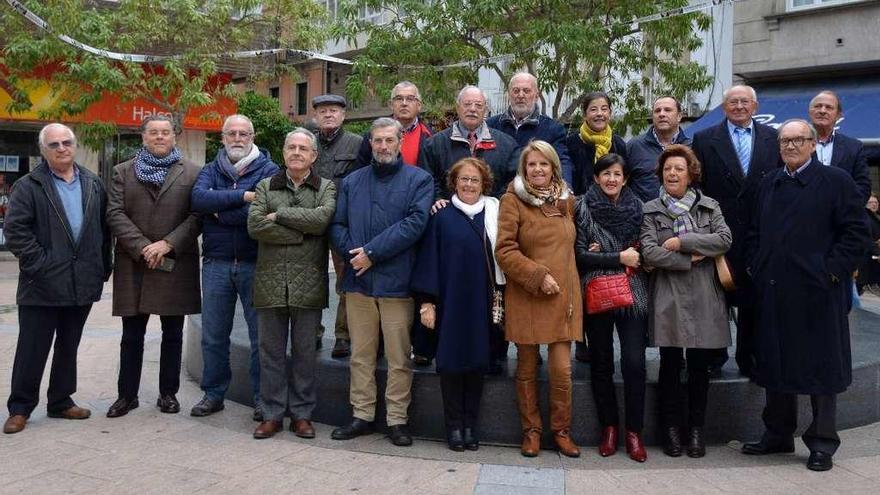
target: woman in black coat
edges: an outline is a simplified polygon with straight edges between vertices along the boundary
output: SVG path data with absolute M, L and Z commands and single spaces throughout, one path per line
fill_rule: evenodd
M 861 296 L 867 286 L 868 290 L 876 289 L 878 284 L 880 284 L 880 260 L 874 257 L 880 255 L 880 212 L 880 203 L 876 194 L 871 194 L 866 205 L 872 243 L 870 251 L 866 255 L 859 267 L 858 271 L 857 284 L 858 292 Z
M 643 217 L 641 200 L 626 186 L 625 163 L 623 157 L 613 152 L 599 159 L 593 167 L 594 182 L 576 204 L 576 221 L 577 235 L 575 247 L 576 261 L 583 285 L 602 275 L 627 273 L 634 302 L 631 306 L 593 314 L 584 313 L 584 325 L 591 347 L 591 385 L 602 429 L 599 453 L 604 457 L 616 453 L 619 419 L 613 379 L 614 369 L 613 331 L 616 326 L 620 343 L 626 417 L 625 424 L 626 432 L 625 441 L 627 453 L 633 460 L 644 462 L 647 456 L 641 437 L 643 424 L 645 393 L 645 357 L 648 301 L 646 276 L 640 269 L 638 242 Z
M 448 187 L 454 193 L 449 206 L 440 210 L 431 218 L 421 244 L 410 286 L 421 303 L 419 312 L 422 325 L 437 332 L 436 368 L 440 378 L 448 446 L 453 451 L 477 450 L 479 446 L 477 430 L 484 375 L 490 363 L 490 334 L 492 330 L 493 288 L 505 282 L 503 274 L 496 264 L 493 256 L 498 228 L 499 200 L 488 195 L 493 183 L 488 166 L 481 160 L 469 157 L 459 161 L 449 170 Z
M 583 195 L 593 183 L 594 171 L 594 165 L 597 160 L 608 153 L 614 153 L 620 155 L 624 161 L 627 159 L 626 144 L 622 137 L 613 132 L 611 125 L 612 109 L 609 96 L 605 92 L 598 91 L 587 94 L 582 105 L 583 123 L 577 131 L 568 135 L 566 142 L 573 169 L 571 186 L 575 195 Z

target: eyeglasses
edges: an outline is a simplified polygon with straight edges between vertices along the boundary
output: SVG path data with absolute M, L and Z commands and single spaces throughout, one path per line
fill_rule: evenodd
M 478 110 L 481 110 L 485 108 L 485 103 L 481 102 L 473 101 L 466 101 L 461 103 L 461 106 L 465 108 L 474 108 Z
M 794 138 L 780 138 L 778 141 L 781 148 L 786 148 L 790 145 L 794 145 L 797 149 L 798 148 L 802 147 L 806 142 L 813 141 L 813 137 L 798 137 Z
M 53 150 L 56 150 L 63 146 L 65 148 L 70 148 L 74 146 L 75 142 L 72 140 L 65 140 L 57 142 L 51 142 L 46 144 L 46 147 Z
M 465 185 L 469 184 L 478 185 L 482 183 L 482 182 L 481 178 L 460 176 L 457 179 L 458 182 Z
M 404 102 L 409 103 L 413 103 L 420 102 L 419 98 L 415 96 L 403 96 L 397 95 L 392 98 L 392 101 L 396 103 L 400 103 Z
M 223 135 L 230 138 L 234 138 L 239 137 L 244 138 L 248 138 L 252 137 L 255 133 L 248 131 L 224 131 Z
M 755 100 L 753 100 L 749 98 L 741 98 L 739 99 L 730 99 L 726 101 L 726 104 L 732 107 L 735 107 L 740 105 L 745 106 L 747 106 L 753 102 Z

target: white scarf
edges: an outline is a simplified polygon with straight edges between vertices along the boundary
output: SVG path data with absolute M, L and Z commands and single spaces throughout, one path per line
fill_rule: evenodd
M 255 144 L 252 143 L 250 152 L 244 157 L 232 165 L 240 176 L 248 165 L 258 158 L 260 156 L 260 152 L 258 148 Z
M 496 245 L 498 229 L 498 216 L 500 204 L 499 200 L 493 197 L 482 195 L 478 201 L 472 205 L 465 203 L 459 199 L 457 195 L 453 195 L 451 201 L 454 207 L 458 209 L 472 219 L 479 213 L 485 210 L 484 221 L 485 231 L 490 243 L 492 252 L 493 263 L 495 267 L 495 284 L 502 285 L 506 283 L 506 278 L 500 267 L 495 260 L 494 252 Z

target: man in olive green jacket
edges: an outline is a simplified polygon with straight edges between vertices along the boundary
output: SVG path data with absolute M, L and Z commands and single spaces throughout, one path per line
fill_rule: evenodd
M 296 128 L 286 136 L 283 151 L 285 169 L 259 183 L 248 216 L 248 232 L 259 244 L 253 287 L 254 291 L 253 304 L 257 310 L 261 370 L 260 392 L 264 402 L 264 421 L 259 424 L 254 433 L 254 438 L 269 438 L 282 429 L 284 413 L 289 409 L 293 415 L 292 432 L 303 438 L 313 438 L 315 434 L 310 418 L 316 402 L 314 381 L 316 356 L 315 331 L 320 323 L 322 309 L 328 306 L 327 238 L 325 232 L 335 212 L 336 190 L 331 180 L 320 178 L 312 167 L 317 155 L 317 141 L 315 135 L 303 128 Z M 291 341 L 290 380 L 287 374 L 287 350 L 288 335 Z

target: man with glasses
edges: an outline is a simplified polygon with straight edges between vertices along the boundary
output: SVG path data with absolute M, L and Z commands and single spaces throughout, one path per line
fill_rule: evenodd
M 456 101 L 456 107 L 458 118 L 450 127 L 428 139 L 419 156 L 419 165 L 433 176 L 435 187 L 435 209 L 445 206 L 451 196 L 451 192 L 447 187 L 447 173 L 454 163 L 465 157 L 476 157 L 486 162 L 492 172 L 495 183 L 491 196 L 500 197 L 506 190 L 508 184 L 516 174 L 519 147 L 512 137 L 487 125 L 485 117 L 488 110 L 486 97 L 482 90 L 475 86 L 467 85 L 459 92 Z
M 754 341 L 755 294 L 754 287 L 745 271 L 744 244 L 750 210 L 754 203 L 754 195 L 762 178 L 776 169 L 781 165 L 776 129 L 759 123 L 752 118 L 759 106 L 755 90 L 749 86 L 737 85 L 726 90 L 723 95 L 723 108 L 726 117 L 719 124 L 696 133 L 693 138 L 692 147 L 702 166 L 702 191 L 719 202 L 725 221 L 731 230 L 734 242 L 726 255 L 738 290 L 728 293 L 728 302 L 738 308 L 737 319 L 736 361 L 741 373 L 752 378 L 755 372 Z M 727 358 L 724 350 L 724 355 L 718 357 L 722 363 Z
M 358 164 L 358 151 L 363 140 L 360 136 L 342 129 L 347 103 L 344 97 L 331 94 L 325 94 L 313 98 L 312 102 L 317 126 L 318 148 L 318 155 L 314 166 L 319 176 L 333 181 L 338 192 L 343 179 L 352 172 L 365 164 Z M 349 357 L 351 350 L 349 333 L 345 316 L 345 299 L 340 296 L 335 321 L 335 343 L 330 356 L 337 358 Z M 339 295 L 343 276 L 344 264 L 341 257 L 331 249 L 331 256 L 336 276 L 336 291 Z M 321 340 L 325 328 L 320 324 L 316 338 L 317 349 L 322 347 Z
M 249 374 L 254 405 L 254 421 L 262 421 L 262 410 L 260 398 L 260 370 L 256 312 L 253 305 L 253 282 L 258 243 L 249 236 L 247 228 L 248 211 L 255 198 L 255 186 L 263 179 L 278 174 L 279 168 L 270 158 L 267 151 L 259 149 L 254 143 L 254 126 L 247 116 L 235 114 L 228 117 L 222 127 L 222 147 L 214 160 L 203 167 L 192 190 L 192 209 L 203 214 L 202 239 L 203 258 L 202 269 L 202 343 L 203 369 L 201 387 L 205 395 L 190 411 L 191 416 L 206 416 L 224 409 L 224 398 L 231 382 L 230 355 L 230 338 L 237 299 L 241 301 L 250 341 Z
M 852 178 L 840 168 L 825 166 L 812 154 L 816 147 L 817 131 L 804 120 L 791 118 L 779 128 L 778 146 L 785 168 L 768 173 L 755 194 L 755 207 L 746 242 L 748 271 L 756 286 L 758 311 L 756 341 L 757 371 L 756 382 L 765 389 L 766 403 L 762 416 L 766 429 L 760 441 L 743 445 L 742 452 L 751 456 L 794 452 L 793 435 L 797 426 L 797 394 L 811 395 L 812 422 L 801 438 L 810 451 L 807 468 L 818 472 L 833 468 L 832 457 L 841 443 L 836 428 L 836 395 L 845 391 L 852 381 L 852 366 L 847 315 L 852 274 L 869 244 L 868 228 L 864 220 L 864 203 Z
M 4 225 L 8 248 L 18 259 L 20 269 L 16 302 L 18 306 L 19 334 L 12 370 L 11 390 L 7 405 L 9 414 L 3 428 L 4 433 L 13 434 L 23 430 L 30 415 L 38 404 L 41 381 L 50 350 L 54 348 L 48 392 L 47 415 L 52 418 L 83 419 L 90 417 L 90 410 L 77 406 L 70 396 L 76 391 L 77 353 L 84 325 L 93 303 L 101 298 L 104 283 L 111 273 L 110 236 L 105 220 L 107 195 L 100 179 L 89 170 L 75 163 L 76 139 L 71 129 L 61 124 L 54 123 L 46 126 L 39 132 L 38 143 L 43 159 L 31 172 L 15 182 L 11 193 Z
M 837 94 L 829 90 L 822 90 L 810 102 L 808 112 L 810 121 L 818 133 L 815 155 L 823 165 L 839 167 L 847 171 L 856 183 L 863 200 L 867 202 L 871 192 L 871 181 L 863 145 L 860 141 L 838 132 L 835 128 L 839 119 L 843 116 L 842 104 Z
M 422 101 L 418 87 L 410 81 L 403 81 L 395 85 L 391 92 L 391 97 L 389 101 L 389 106 L 392 112 L 391 117 L 401 123 L 403 130 L 403 135 L 400 152 L 405 165 L 417 165 L 418 154 L 421 145 L 432 135 L 432 130 L 419 118 L 422 107 Z M 364 137 L 358 155 L 358 166 L 368 166 L 372 160 L 372 152 L 369 139 L 369 132 Z
M 560 159 L 564 179 L 568 184 L 572 184 L 572 166 L 568 153 L 568 148 L 565 142 L 566 132 L 562 125 L 550 117 L 542 115 L 538 103 L 540 96 L 537 78 L 533 75 L 526 72 L 520 72 L 511 77 L 508 86 L 508 95 L 509 105 L 507 111 L 493 116 L 486 120 L 488 126 L 505 133 L 514 138 L 520 147 L 525 146 L 530 140 L 541 140 L 550 143 L 556 151 Z

